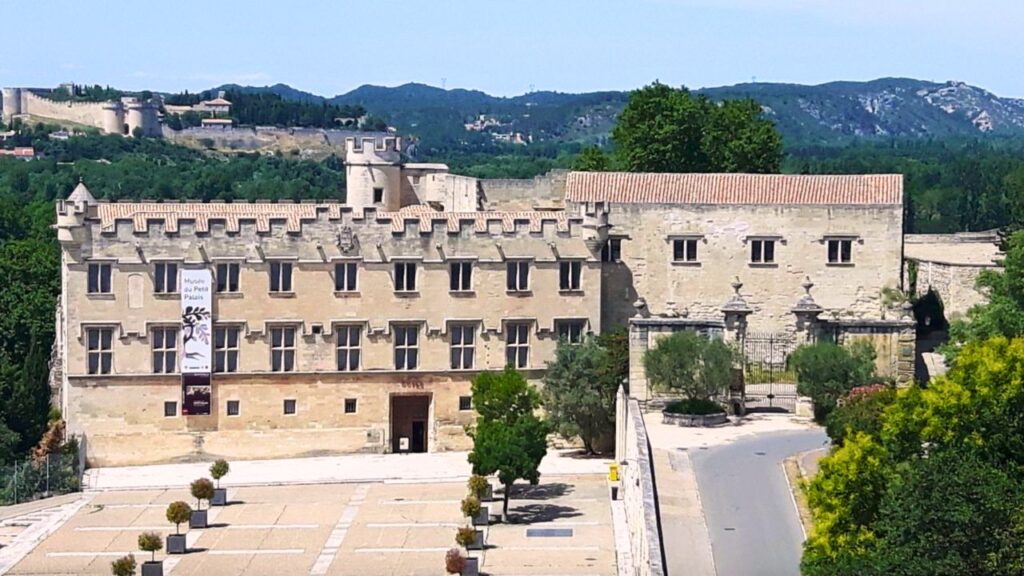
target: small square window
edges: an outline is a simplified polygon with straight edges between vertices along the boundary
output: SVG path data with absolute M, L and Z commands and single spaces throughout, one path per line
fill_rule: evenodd
M 415 262 L 396 262 L 394 269 L 394 284 L 396 292 L 416 292 L 416 275 L 417 267 Z
M 384 189 L 376 186 L 373 190 L 373 204 L 379 204 L 383 203 L 384 193 Z
M 276 261 L 270 263 L 269 269 L 270 273 L 270 292 L 275 293 L 288 293 L 292 292 L 292 271 L 293 267 L 291 262 L 286 262 Z
M 762 240 L 751 240 L 751 258 L 750 262 L 756 264 L 769 264 L 775 262 L 774 254 L 775 252 L 775 240 L 760 239 Z
M 472 262 L 454 262 L 450 264 L 450 291 L 470 291 L 472 288 Z
M 240 413 L 240 400 L 227 400 L 226 410 L 227 416 L 238 416 Z
M 852 240 L 848 239 L 829 239 L 827 242 L 827 260 L 829 264 L 848 264 L 852 262 Z
M 348 398 L 344 400 L 344 414 L 355 414 L 357 410 L 357 399 L 353 398 Z
M 88 266 L 88 276 L 87 291 L 91 294 L 107 294 L 111 293 L 111 279 L 112 269 L 111 264 L 105 263 L 90 263 Z
M 177 417 L 177 401 L 164 401 L 164 417 Z
M 507 261 L 506 274 L 506 287 L 509 292 L 525 292 L 529 290 L 529 261 L 523 260 Z
M 292 415 L 296 414 L 296 399 L 285 399 L 283 403 L 283 411 L 284 415 Z
M 559 288 L 563 291 L 579 291 L 581 287 L 582 261 L 576 260 L 571 261 L 564 261 L 560 262 L 560 271 Z
M 335 263 L 335 292 L 355 292 L 357 289 L 357 264 L 354 262 Z
M 697 239 L 691 238 L 677 238 L 672 240 L 673 246 L 673 262 L 680 262 L 693 263 L 698 262 L 698 243 Z
M 609 238 L 602 249 L 602 253 L 601 256 L 602 262 L 621 262 L 621 248 L 622 238 Z
M 178 293 L 178 267 L 177 263 L 156 263 L 154 271 L 154 292 L 164 294 Z
M 235 293 L 239 292 L 239 279 L 240 267 L 239 263 L 219 263 L 216 267 L 216 291 L 219 293 Z
M 459 396 L 459 411 L 467 411 L 472 410 L 472 396 Z

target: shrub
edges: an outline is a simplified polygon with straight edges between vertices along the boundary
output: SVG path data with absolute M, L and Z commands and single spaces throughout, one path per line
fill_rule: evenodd
M 893 403 L 896 399 L 896 389 L 885 385 L 878 384 L 853 388 L 848 394 L 840 399 L 836 408 L 827 416 L 825 421 L 827 433 L 834 445 L 841 446 L 848 435 L 862 432 L 877 439 L 881 430 L 882 424 L 882 417 L 886 407 Z
M 476 530 L 469 526 L 467 526 L 458 528 L 455 540 L 457 544 L 458 544 L 464 548 L 468 548 L 475 540 L 476 536 Z
M 819 423 L 823 423 L 828 414 L 835 408 L 838 399 L 855 387 L 867 384 L 874 375 L 875 350 L 869 342 L 859 341 L 847 348 L 828 342 L 823 342 L 801 346 L 790 357 L 790 362 L 797 375 L 798 393 L 814 400 L 815 418 Z
M 731 381 L 734 352 L 721 340 L 708 338 L 691 331 L 682 331 L 662 339 L 654 347 L 645 353 L 643 361 L 647 376 L 657 389 L 679 392 L 687 399 L 710 399 L 722 393 Z
M 192 482 L 190 488 L 192 496 L 197 499 L 197 509 L 201 509 L 201 500 L 209 500 L 213 497 L 214 486 L 212 481 L 206 478 L 201 478 Z
M 485 476 L 475 474 L 470 476 L 467 485 L 471 495 L 475 496 L 478 499 L 482 499 L 486 493 L 489 486 L 489 483 Z
M 481 505 L 479 499 L 475 496 L 471 495 L 463 499 L 461 505 L 461 509 L 464 515 L 471 518 L 477 516 L 481 510 Z
M 180 523 L 181 524 L 189 521 L 191 515 L 192 509 L 186 502 L 180 501 L 175 501 L 168 505 L 166 512 L 166 517 L 168 521 L 176 525 L 176 534 L 179 534 Z
M 706 399 L 683 399 L 673 401 L 668 403 L 664 410 L 669 413 L 676 414 L 703 415 L 725 412 L 721 405 L 714 401 Z
M 223 459 L 218 459 L 210 466 L 210 473 L 213 479 L 217 481 L 217 488 L 219 488 L 219 483 L 220 479 L 228 474 L 230 470 L 229 462 Z
M 137 564 L 133 555 L 130 554 L 115 560 L 111 563 L 111 571 L 114 576 L 134 576 Z
M 451 548 L 446 552 L 445 561 L 445 565 L 446 571 L 450 574 L 460 574 L 465 568 L 466 561 L 461 551 L 457 548 Z
M 160 550 L 164 547 L 160 536 L 156 532 L 147 531 L 139 535 L 138 540 L 138 546 L 140 550 L 151 552 L 151 560 L 155 562 L 155 552 Z

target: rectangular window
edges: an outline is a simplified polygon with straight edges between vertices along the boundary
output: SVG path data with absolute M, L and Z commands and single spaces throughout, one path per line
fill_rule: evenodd
M 529 349 L 529 329 L 530 325 L 527 323 L 509 323 L 506 328 L 506 363 L 516 368 L 523 368 L 528 365 Z
M 240 267 L 239 263 L 219 263 L 216 267 L 216 291 L 219 293 L 234 293 L 239 292 L 239 277 Z
M 472 410 L 472 396 L 459 396 L 459 411 L 467 411 Z
M 177 402 L 173 401 L 164 401 L 164 417 L 177 417 Z
M 88 281 L 87 290 L 89 294 L 107 294 L 111 293 L 111 284 L 112 266 L 108 263 L 90 263 L 88 266 Z
M 271 369 L 275 372 L 291 372 L 295 371 L 295 339 L 296 329 L 293 327 L 277 327 L 270 330 L 271 336 Z
M 159 374 L 164 373 L 175 373 L 176 365 L 178 332 L 177 328 L 154 328 L 152 331 L 152 367 L 153 373 Z
M 472 288 L 472 262 L 454 262 L 450 264 L 450 291 L 470 291 Z
M 516 261 L 511 261 L 507 262 L 507 290 L 513 292 L 524 291 L 528 291 L 529 287 L 529 261 L 521 260 Z
M 361 326 L 349 325 L 347 326 L 337 326 L 336 331 L 337 361 L 337 367 L 339 371 L 355 371 L 359 369 L 360 363 L 361 341 Z
M 353 262 L 335 263 L 335 292 L 355 292 L 357 289 L 357 263 Z
M 585 322 L 581 321 L 566 320 L 568 321 L 560 321 L 556 322 L 557 333 L 560 340 L 564 340 L 571 344 L 578 344 L 583 342 Z
M 394 361 L 396 370 L 415 370 L 418 366 L 418 338 L 419 326 L 394 326 Z
M 227 416 L 238 416 L 240 413 L 240 401 L 236 400 L 228 400 L 226 406 L 226 412 Z
M 384 189 L 376 186 L 373 190 L 373 204 L 379 204 L 383 203 Z
M 293 264 L 290 262 L 270 262 L 270 292 L 275 293 L 288 293 L 292 292 L 292 274 Z
M 87 370 L 88 374 L 97 375 L 103 375 L 112 373 L 112 348 L 113 328 L 86 328 L 87 360 Z
M 177 293 L 178 263 L 155 263 L 154 291 L 162 294 Z
M 214 332 L 214 372 L 221 373 L 232 373 L 237 372 L 238 368 L 239 345 L 240 327 L 215 327 Z
M 474 366 L 475 344 L 475 333 L 476 329 L 475 325 L 470 324 L 450 325 L 450 365 L 452 369 L 472 369 Z
M 774 255 L 775 249 L 775 240 L 751 240 L 751 263 L 775 263 Z
M 412 292 L 416 291 L 416 273 L 417 267 L 415 262 L 396 262 L 394 270 L 395 272 L 395 277 L 394 279 L 396 292 Z
M 566 261 L 560 262 L 560 290 L 567 291 L 577 291 L 581 289 L 582 262 L 577 260 L 572 261 Z
M 355 414 L 357 411 L 357 399 L 351 398 L 346 398 L 344 401 L 344 414 Z
M 621 262 L 621 246 L 622 238 L 609 238 L 603 247 L 601 256 L 602 262 Z
M 852 262 L 852 240 L 848 239 L 831 239 L 827 241 L 827 253 L 828 263 L 833 264 L 844 264 Z
M 296 399 L 285 399 L 283 402 L 283 415 L 292 415 L 296 414 L 297 404 Z
M 673 248 L 673 262 L 698 262 L 698 243 L 697 239 L 689 238 L 678 238 L 672 240 Z

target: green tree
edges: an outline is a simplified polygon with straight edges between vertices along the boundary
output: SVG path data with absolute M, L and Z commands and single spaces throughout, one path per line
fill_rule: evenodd
M 7 422 L 11 429 L 16 430 L 21 438 L 17 448 L 17 452 L 24 453 L 38 443 L 47 426 L 50 408 L 49 365 L 48 367 L 49 351 L 36 338 L 32 337 L 27 356 L 16 380 L 6 408 Z
M 478 421 L 502 421 L 510 423 L 523 416 L 534 412 L 540 406 L 540 398 L 538 393 L 515 368 L 509 365 L 502 372 L 482 372 L 473 378 L 471 386 L 473 406 L 478 415 Z
M 762 117 L 760 107 L 752 101 L 737 101 L 718 104 L 703 96 L 694 96 L 685 87 L 678 89 L 656 82 L 632 93 L 612 132 L 612 137 L 616 145 L 616 158 L 626 171 L 638 172 L 778 172 L 782 156 L 782 141 L 772 122 Z
M 587 454 L 594 454 L 595 441 L 614 430 L 615 408 L 615 397 L 618 387 L 622 382 L 619 369 L 611 365 L 612 359 L 610 353 L 598 343 L 597 338 L 589 338 L 581 344 L 570 344 L 564 341 L 558 342 L 554 361 L 548 363 L 542 394 L 545 414 L 554 431 L 566 438 L 580 437 Z
M 884 412 L 887 407 L 896 401 L 896 389 L 885 385 L 880 384 L 872 386 L 855 388 L 840 400 L 837 406 L 826 418 L 826 431 L 834 446 L 841 446 L 847 436 L 862 432 L 877 439 L 881 430 Z
M 583 149 L 573 162 L 572 166 L 572 170 L 581 171 L 591 171 L 596 172 L 607 171 L 611 169 L 611 160 L 607 154 L 599 146 L 593 145 Z
M 730 382 L 734 357 L 733 351 L 721 340 L 702 336 L 692 331 L 681 331 L 660 339 L 654 347 L 645 353 L 643 361 L 647 377 L 656 388 L 680 393 L 689 401 L 708 400 L 722 393 Z
M 821 424 L 835 407 L 837 400 L 855 387 L 867 384 L 874 377 L 875 350 L 869 342 L 859 341 L 847 348 L 828 342 L 822 342 L 801 346 L 791 354 L 789 361 L 796 372 L 798 385 L 797 389 L 799 394 L 810 397 L 814 402 L 815 419 Z

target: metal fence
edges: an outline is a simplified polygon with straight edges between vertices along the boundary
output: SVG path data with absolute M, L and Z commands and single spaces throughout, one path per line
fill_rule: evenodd
M 744 344 L 744 366 L 746 406 L 748 410 L 787 411 L 791 412 L 795 411 L 797 395 L 796 388 L 796 376 L 787 359 L 797 346 L 792 335 L 784 333 L 752 333 L 747 335 Z
M 0 505 L 10 505 L 73 492 L 81 491 L 82 468 L 77 447 L 73 446 L 40 459 L 30 459 L 8 465 L 0 466 Z

